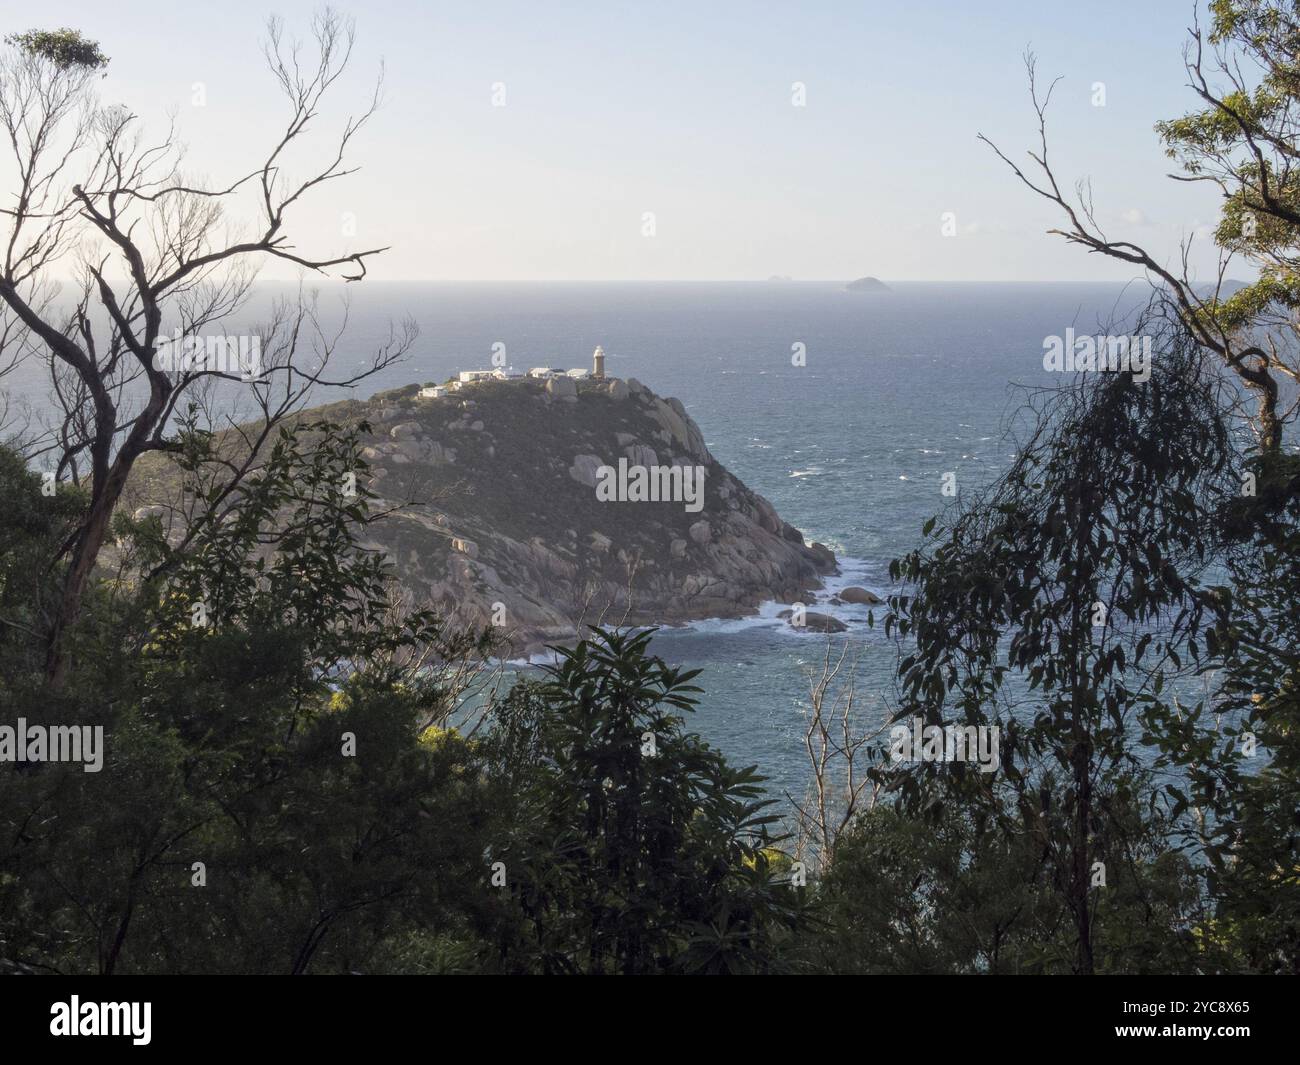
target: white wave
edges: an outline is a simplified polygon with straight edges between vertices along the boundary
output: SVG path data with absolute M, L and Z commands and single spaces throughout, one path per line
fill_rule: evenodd
M 889 587 L 880 582 L 881 570 L 866 559 L 845 556 L 838 559 L 840 574 L 823 578 L 823 588 L 814 592 L 815 600 L 807 609 L 831 616 L 851 626 L 846 636 L 865 634 L 868 613 L 874 611 L 878 620 L 884 608 L 883 604 L 874 605 L 829 602 L 846 588 L 852 586 L 864 587 L 884 600 L 889 593 Z M 771 600 L 758 605 L 757 614 L 742 618 L 700 619 L 672 629 L 672 632 L 703 636 L 723 636 L 758 629 L 768 629 L 778 635 L 797 639 L 806 637 L 810 633 L 792 628 L 779 614 L 792 608 L 794 604 Z
M 815 602 L 806 605 L 809 610 L 829 615 L 852 626 L 843 636 L 861 636 L 867 631 L 865 623 L 869 611 L 874 611 L 878 621 L 884 608 L 882 603 L 873 607 L 865 604 L 833 603 L 829 601 L 850 586 L 864 587 L 884 600 L 889 593 L 888 586 L 880 582 L 881 569 L 866 559 L 843 555 L 837 558 L 840 573 L 823 578 L 823 587 L 814 592 Z M 660 626 L 660 635 L 694 637 L 726 636 L 756 630 L 768 630 L 782 639 L 804 639 L 817 633 L 792 628 L 780 613 L 792 609 L 794 604 L 769 599 L 758 605 L 754 614 L 739 618 L 705 618 L 671 626 Z M 530 668 L 554 663 L 557 656 L 550 650 L 496 663 L 515 669 Z M 836 545 L 828 539 L 812 537 L 835 549 Z

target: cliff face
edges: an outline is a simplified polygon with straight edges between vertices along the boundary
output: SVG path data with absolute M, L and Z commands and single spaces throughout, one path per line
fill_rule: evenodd
M 371 530 L 373 547 L 387 552 L 416 598 L 430 597 L 462 622 L 503 624 L 517 652 L 570 638 L 583 622 L 678 623 L 698 618 L 742 616 L 766 600 L 792 601 L 819 584 L 821 575 L 835 571 L 834 555 L 821 545 L 806 545 L 800 532 L 782 520 L 769 502 L 736 479 L 710 455 L 699 429 L 676 399 L 662 399 L 635 381 L 525 380 L 481 382 L 441 398 L 421 399 L 415 386 L 378 395 L 354 412 L 372 424 L 373 440 L 363 454 L 372 467 L 371 489 L 386 501 L 416 500 Z M 599 499 L 600 466 L 618 467 L 621 458 L 631 467 L 702 467 L 702 494 L 690 510 L 684 502 Z
M 478 382 L 440 398 L 422 398 L 416 385 L 318 409 L 311 413 L 342 422 L 367 421 L 372 429 L 363 452 L 377 509 L 397 510 L 368 528 L 366 546 L 386 553 L 417 603 L 431 600 L 460 623 L 501 625 L 515 654 L 573 638 L 582 623 L 674 624 L 702 618 L 743 616 L 765 600 L 795 601 L 835 570 L 835 556 L 782 520 L 768 501 L 746 487 L 711 456 L 697 427 L 678 400 L 660 398 L 634 380 L 518 380 Z M 629 467 L 702 469 L 702 492 L 691 501 L 611 500 L 602 489 L 601 466 L 617 468 L 621 458 Z

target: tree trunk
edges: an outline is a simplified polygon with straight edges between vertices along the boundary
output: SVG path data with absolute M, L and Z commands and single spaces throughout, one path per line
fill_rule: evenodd
M 1089 748 L 1086 737 L 1076 737 L 1074 756 L 1074 780 L 1076 795 L 1075 823 L 1073 833 L 1073 904 L 1078 941 L 1076 967 L 1078 974 L 1092 975 L 1094 971 L 1094 959 L 1090 918 L 1090 902 L 1091 880 L 1088 848 L 1091 795 Z

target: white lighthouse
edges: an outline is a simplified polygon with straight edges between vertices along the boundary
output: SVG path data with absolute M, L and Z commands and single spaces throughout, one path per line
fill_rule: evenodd
M 593 378 L 602 379 L 605 377 L 604 363 L 605 355 L 602 347 L 598 345 L 593 354 Z

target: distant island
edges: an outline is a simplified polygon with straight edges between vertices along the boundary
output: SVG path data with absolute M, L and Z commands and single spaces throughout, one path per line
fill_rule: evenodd
M 880 293 L 893 291 L 888 286 L 877 278 L 867 276 L 852 281 L 846 285 L 846 290 L 850 292 L 869 293 Z
M 789 275 L 771 275 L 767 280 L 771 282 L 789 282 L 793 280 Z

